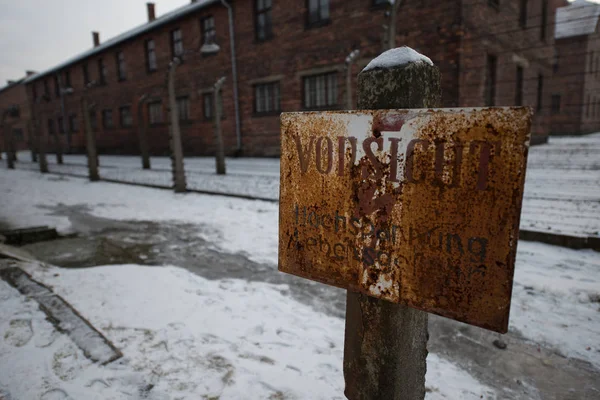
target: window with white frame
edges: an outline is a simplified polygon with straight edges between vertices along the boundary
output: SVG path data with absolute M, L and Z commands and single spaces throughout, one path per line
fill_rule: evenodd
M 304 78 L 304 108 L 310 109 L 331 107 L 337 105 L 337 72 L 308 76 Z
M 162 108 L 162 104 L 159 100 L 154 102 L 149 102 L 148 107 L 149 123 L 152 125 L 158 124 L 163 122 Z
M 189 121 L 190 119 L 190 114 L 189 97 L 187 96 L 181 96 L 176 99 L 177 105 L 178 116 L 180 121 Z
M 281 110 L 280 103 L 280 82 L 270 82 L 272 83 L 258 84 L 254 86 L 254 112 L 257 114 L 266 114 L 278 112 Z
M 184 54 L 184 49 L 181 28 L 180 30 L 179 28 L 172 31 L 171 32 L 171 38 L 172 56 L 175 57 L 180 57 Z

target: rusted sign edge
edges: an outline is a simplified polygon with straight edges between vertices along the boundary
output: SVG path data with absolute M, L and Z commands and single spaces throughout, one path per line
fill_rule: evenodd
M 461 315 L 446 309 L 437 310 L 433 308 L 424 308 L 403 298 L 396 303 L 402 304 L 436 314 L 451 318 L 477 326 L 503 333 L 507 331 L 510 312 L 510 307 L 514 282 L 514 272 L 517 249 L 517 244 L 524 191 L 524 186 L 529 144 L 531 135 L 531 120 L 529 116 L 523 151 L 520 180 L 512 191 L 514 208 L 516 212 L 515 223 L 510 231 L 509 246 L 509 251 L 506 258 L 506 264 L 510 271 L 509 277 L 510 284 L 506 316 L 501 328 L 495 327 Z M 464 114 L 484 110 L 492 111 L 509 110 L 522 110 L 527 107 L 488 107 L 476 108 L 467 108 L 409 109 L 387 110 L 329 111 L 325 114 L 334 115 L 355 114 L 369 115 L 373 116 L 391 114 L 414 114 L 414 117 L 438 112 Z M 358 282 L 350 282 L 346 284 L 340 284 L 333 278 L 312 271 L 302 276 L 302 270 L 307 270 L 299 263 L 291 263 L 289 259 L 283 260 L 281 251 L 279 257 L 279 270 L 294 275 L 349 290 L 370 294 L 361 288 Z M 281 133 L 287 130 L 286 121 L 286 116 L 314 114 L 323 116 L 323 112 L 308 111 L 304 112 L 283 113 L 281 120 Z M 280 234 L 279 243 L 280 249 L 284 244 L 285 239 L 282 234 L 283 218 L 283 213 L 280 213 Z M 280 192 L 280 199 L 284 189 L 285 171 L 282 170 Z M 287 263 L 287 268 L 283 267 Z M 528 113 L 531 114 L 531 108 Z

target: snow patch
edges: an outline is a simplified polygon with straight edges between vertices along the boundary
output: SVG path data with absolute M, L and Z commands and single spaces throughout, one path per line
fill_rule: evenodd
M 432 66 L 434 65 L 431 59 L 421 54 L 409 47 L 404 46 L 397 48 L 391 49 L 384 52 L 369 63 L 362 71 L 365 72 L 377 68 L 385 69 L 412 63 L 426 63 Z
M 28 345 L 17 347 L 0 338 L 0 382 L 14 398 L 38 398 L 58 390 L 67 398 L 80 399 L 183 398 L 256 399 L 279 398 L 302 399 L 343 399 L 344 384 L 342 367 L 344 331 L 344 321 L 315 311 L 310 307 L 287 297 L 288 286 L 230 279 L 210 281 L 178 267 L 151 267 L 135 265 L 118 265 L 81 269 L 40 268 L 38 263 L 20 264 L 37 279 L 53 286 L 55 291 L 74 305 L 122 351 L 124 358 L 104 366 L 90 363 L 66 336 L 57 333 L 47 347 Z M 494 390 L 480 383 L 468 373 L 445 359 L 429 353 L 426 379 L 428 388 L 427 400 L 496 398 Z M 30 343 L 38 340 L 38 336 L 50 337 L 52 328 L 36 305 L 0 280 L 0 328 L 10 329 L 8 320 L 33 319 L 33 339 L 30 332 L 15 329 L 12 335 Z

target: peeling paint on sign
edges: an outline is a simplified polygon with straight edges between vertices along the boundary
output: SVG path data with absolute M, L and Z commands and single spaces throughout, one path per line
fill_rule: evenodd
M 282 141 L 280 211 L 279 270 L 303 277 L 427 311 L 499 332 L 507 331 L 520 214 L 530 133 L 531 111 L 527 108 L 488 108 L 482 109 L 388 110 L 346 112 L 284 113 L 281 118 Z

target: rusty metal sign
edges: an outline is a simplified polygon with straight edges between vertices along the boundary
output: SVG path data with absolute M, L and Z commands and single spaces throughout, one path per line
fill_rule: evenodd
M 530 137 L 531 113 L 528 108 L 487 108 L 481 109 L 387 110 L 346 112 L 284 113 L 281 118 L 282 140 L 279 245 L 279 270 L 285 272 L 416 308 L 499 332 L 507 331 L 527 155 Z

